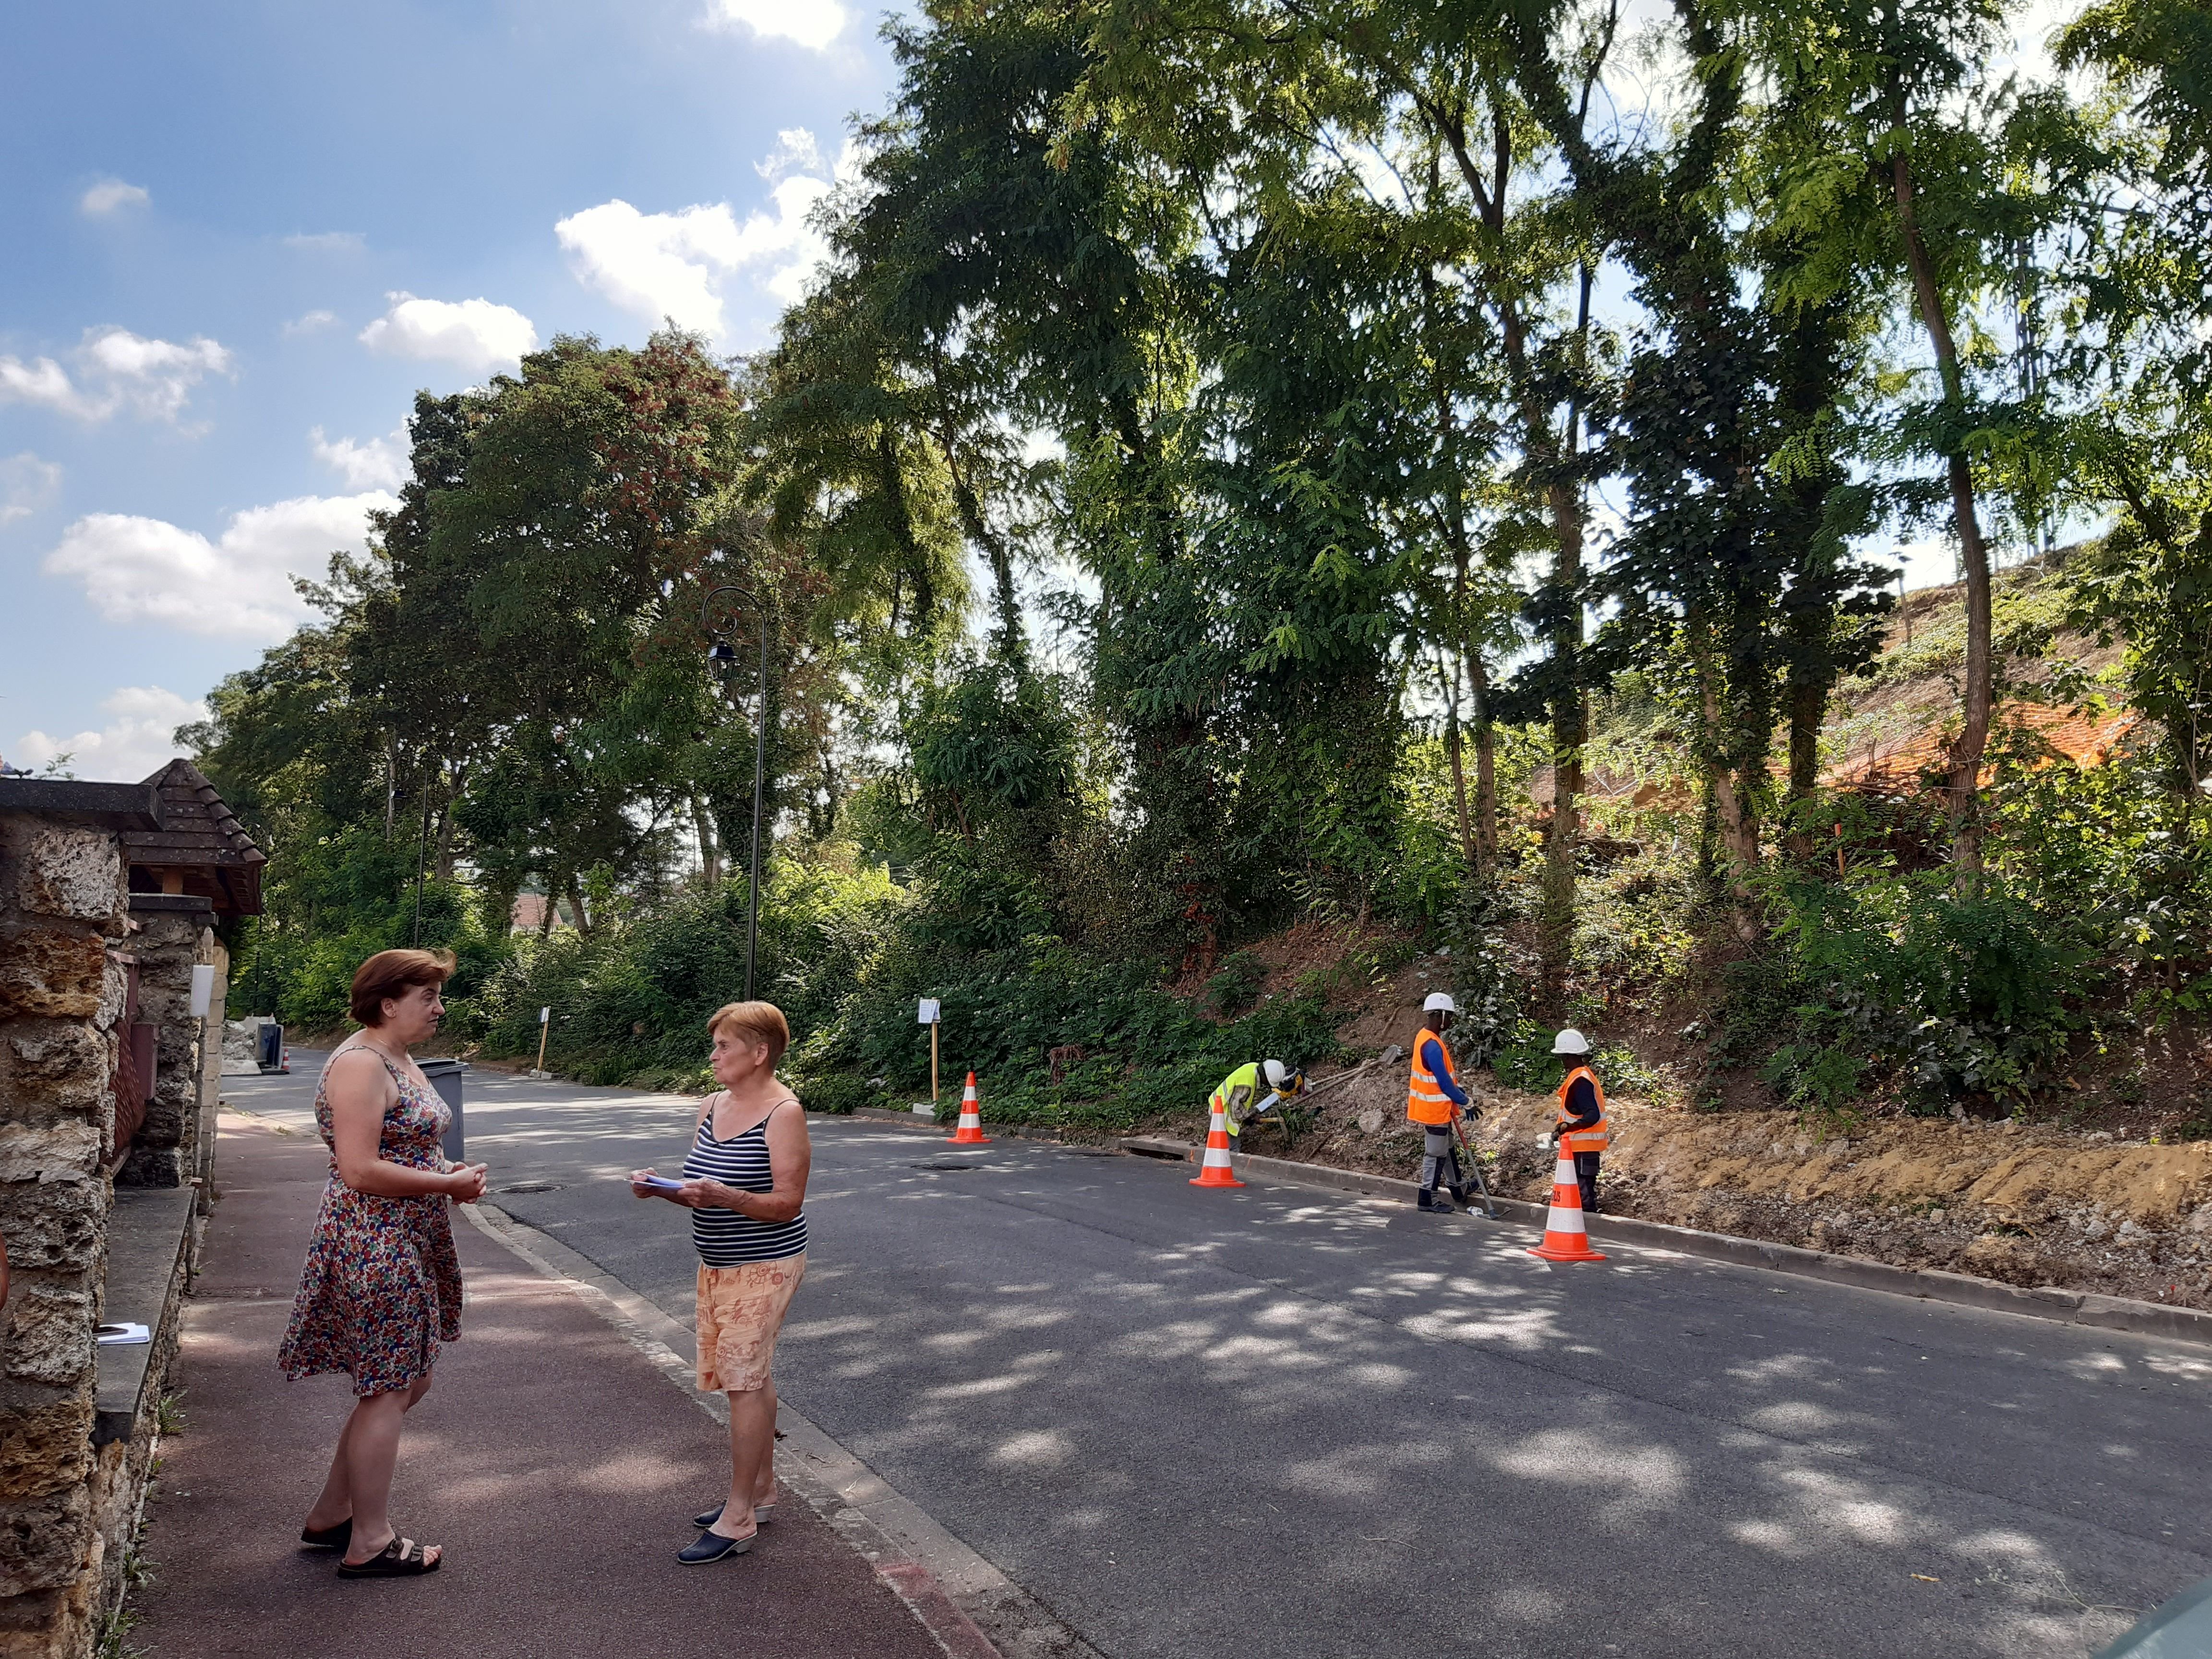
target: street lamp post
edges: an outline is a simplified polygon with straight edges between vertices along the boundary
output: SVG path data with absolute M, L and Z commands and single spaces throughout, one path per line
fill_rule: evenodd
M 714 641 L 708 655 L 710 664 L 726 665 L 736 661 L 736 653 L 728 641 L 714 629 L 708 619 L 713 600 L 724 592 L 735 593 L 759 613 L 759 709 L 756 723 L 757 735 L 749 873 L 748 939 L 745 962 L 744 1000 L 754 999 L 759 903 L 761 845 L 764 779 L 769 653 L 769 613 L 744 586 L 727 583 L 710 590 L 702 602 L 702 626 Z

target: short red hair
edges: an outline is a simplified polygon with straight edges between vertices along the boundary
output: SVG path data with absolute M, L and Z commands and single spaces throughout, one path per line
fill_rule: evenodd
M 736 1002 L 724 1006 L 707 1023 L 710 1037 L 727 1033 L 745 1042 L 764 1044 L 769 1048 L 769 1066 L 773 1069 L 787 1049 L 790 1038 L 787 1018 L 775 1004 L 760 1000 Z
M 442 985 L 455 970 L 456 960 L 452 951 L 401 949 L 377 952 L 361 965 L 352 981 L 349 1008 L 354 1018 L 366 1028 L 380 1024 L 383 1018 L 381 1005 L 386 999 L 397 999 L 416 986 Z

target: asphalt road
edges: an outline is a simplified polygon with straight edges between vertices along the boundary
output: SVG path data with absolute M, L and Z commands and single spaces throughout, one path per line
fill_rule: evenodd
M 1281 1186 L 1200 1193 L 1180 1167 L 1014 1140 L 957 1150 L 883 1125 L 830 1120 L 816 1123 L 810 1267 L 777 1356 L 785 1396 L 1113 1659 L 1469 1653 L 1492 1656 L 2083 1656 L 2212 1567 L 2212 1353 L 2190 1346 L 1912 1300 L 1627 1248 L 1604 1266 L 1552 1267 L 1527 1255 L 1522 1230 Z M 693 1261 L 681 1212 L 628 1195 L 627 1169 L 681 1161 L 691 1102 L 473 1073 L 468 1078 L 470 1156 L 490 1160 L 494 1200 L 689 1322 Z M 316 1055 L 291 1079 L 227 1079 L 225 1097 L 250 1110 L 306 1125 Z

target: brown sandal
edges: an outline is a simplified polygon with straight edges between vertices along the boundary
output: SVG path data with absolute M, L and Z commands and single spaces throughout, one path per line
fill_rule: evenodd
M 337 1577 L 349 1578 L 416 1576 L 437 1571 L 443 1555 L 435 1559 L 429 1559 L 423 1547 L 410 1539 L 404 1539 L 396 1534 L 382 1551 L 360 1564 L 349 1564 L 342 1559 L 337 1570 Z

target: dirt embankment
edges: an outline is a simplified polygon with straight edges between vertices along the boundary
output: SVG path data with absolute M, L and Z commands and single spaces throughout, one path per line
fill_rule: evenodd
M 1940 1267 L 2025 1285 L 2049 1285 L 2212 1310 L 2212 1143 L 2148 1144 L 2044 1126 L 1912 1119 L 1876 1120 L 1844 1136 L 1819 1137 L 1792 1111 L 1739 1110 L 1707 1114 L 1614 1100 L 1613 1148 L 1605 1163 L 1602 1201 L 1616 1213 L 1856 1255 L 1909 1267 Z M 1410 1178 L 1419 1168 L 1419 1135 L 1405 1122 L 1403 1067 L 1380 1067 L 1321 1097 L 1313 1125 L 1287 1146 L 1279 1129 L 1257 1125 L 1244 1139 L 1246 1151 Z M 1555 1115 L 1551 1098 L 1499 1090 L 1484 1073 L 1474 1090 L 1484 1110 L 1473 1132 L 1488 1162 L 1494 1191 L 1536 1202 L 1547 1199 L 1553 1168 L 1546 1132 Z M 1175 1128 L 1202 1139 L 1202 1116 Z

